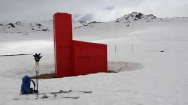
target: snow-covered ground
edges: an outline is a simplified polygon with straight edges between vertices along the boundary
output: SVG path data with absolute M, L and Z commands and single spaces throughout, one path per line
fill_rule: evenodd
M 73 31 L 74 35 L 73 38 L 79 40 L 104 43 L 108 44 L 108 70 L 115 71 L 119 73 L 100 73 L 74 77 L 68 77 L 59 79 L 39 80 L 39 89 L 40 93 L 44 93 L 55 92 L 61 90 L 73 90 L 74 92 L 59 94 L 55 97 L 52 96 L 46 99 L 35 99 L 36 95 L 21 96 L 19 95 L 21 83 L 21 79 L 24 75 L 35 76 L 35 66 L 32 54 L 41 52 L 43 57 L 40 63 L 40 73 L 49 73 L 54 72 L 54 61 L 53 38 L 52 21 L 44 21 L 40 23 L 43 25 L 42 30 L 39 26 L 30 25 L 26 25 L 20 26 L 16 29 L 10 28 L 5 28 L 9 26 L 0 26 L 0 79 L 1 83 L 0 88 L 0 105 L 17 105 L 26 104 L 33 105 L 37 104 L 52 105 L 60 104 L 71 105 L 187 105 L 188 103 L 187 97 L 188 97 L 188 51 L 187 47 L 188 45 L 188 18 L 169 18 L 164 19 L 158 18 L 152 15 L 139 15 L 136 13 L 131 13 L 133 14 L 126 15 L 114 21 L 103 23 L 92 22 L 87 25 L 76 22 L 73 23 Z M 6 55 L 11 55 L 14 54 L 27 54 L 29 55 L 15 56 L 3 56 Z M 87 94 L 80 92 L 76 92 L 77 91 L 93 91 Z M 62 98 L 64 97 L 80 97 L 77 99 Z M 48 31 L 40 31 L 47 28 L 50 30 Z M 33 31 L 31 27 L 35 28 Z

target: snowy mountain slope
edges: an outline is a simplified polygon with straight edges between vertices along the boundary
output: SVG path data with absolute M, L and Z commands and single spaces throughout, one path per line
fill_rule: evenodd
M 73 28 L 74 38 L 79 40 L 104 43 L 108 44 L 108 70 L 121 71 L 118 73 L 100 73 L 83 76 L 62 78 L 61 79 L 39 80 L 39 89 L 40 93 L 45 93 L 63 90 L 77 90 L 92 91 L 91 94 L 74 93 L 57 95 L 59 96 L 57 98 L 41 99 L 36 100 L 34 95 L 22 96 L 18 95 L 21 83 L 21 78 L 26 74 L 30 76 L 35 75 L 35 69 L 34 60 L 32 54 L 37 52 L 41 52 L 43 57 L 40 63 L 40 73 L 49 73 L 54 72 L 53 39 L 52 22 L 40 22 L 42 28 L 49 28 L 50 31 L 31 31 L 30 25 L 22 27 L 23 29 L 19 29 L 24 33 L 15 33 L 12 31 L 19 31 L 6 28 L 6 31 L 1 31 L 0 36 L 0 55 L 15 54 L 29 54 L 31 55 L 15 56 L 0 56 L 0 78 L 1 84 L 0 88 L 1 92 L 0 99 L 0 104 L 11 105 L 11 104 L 18 105 L 27 103 L 28 104 L 43 104 L 47 105 L 63 103 L 67 105 L 74 105 L 72 104 L 81 105 L 85 104 L 88 105 L 128 105 L 187 105 L 188 89 L 188 62 L 188 51 L 187 47 L 188 43 L 188 18 L 165 18 L 167 19 L 156 18 L 152 15 L 139 15 L 139 13 L 133 13 L 124 16 L 114 21 L 102 23 L 92 22 L 87 25 L 77 24 L 80 28 Z M 60 98 L 68 96 L 72 97 L 79 96 L 79 99 L 70 99 Z M 22 98 L 19 100 L 13 100 L 16 98 Z M 139 20 L 134 20 L 137 16 Z M 27 35 L 22 35 L 27 31 Z M 37 29 L 38 29 L 38 26 L 33 26 Z M 3 82 L 6 80 L 9 84 Z M 124 19 L 128 17 L 130 19 Z M 115 45 L 116 47 L 116 53 L 115 50 Z
M 165 19 L 159 18 L 151 14 L 149 15 L 145 15 L 141 13 L 134 12 L 130 14 L 129 14 L 117 19 L 117 20 L 109 22 L 98 22 L 94 21 L 92 22 L 86 23 L 79 21 L 73 21 L 73 27 L 74 29 L 85 28 L 94 28 L 98 29 L 104 27 L 108 27 L 112 26 L 116 27 L 118 23 L 125 23 L 128 28 L 130 25 L 139 22 L 137 23 L 144 22 L 151 22 L 156 20 L 161 21 L 165 21 Z M 3 33 L 24 33 L 40 31 L 53 31 L 53 21 L 51 20 L 49 21 L 45 20 L 47 21 L 35 22 L 29 23 L 25 23 L 18 21 L 14 23 L 10 23 L 4 24 L 0 23 L 0 32 Z M 114 24 L 115 23 L 117 24 Z
M 49 21 L 45 20 L 47 21 L 36 22 L 28 23 L 24 23 L 19 21 L 14 23 L 8 23 L 4 25 L 5 24 L 0 24 L 0 33 L 24 33 L 24 35 L 27 35 L 27 33 L 36 32 L 48 32 L 48 31 L 52 32 L 53 30 L 53 21 L 51 20 Z M 75 28 L 76 29 L 81 27 L 85 25 L 87 23 L 85 23 L 78 21 L 74 21 L 73 24 L 73 28 Z

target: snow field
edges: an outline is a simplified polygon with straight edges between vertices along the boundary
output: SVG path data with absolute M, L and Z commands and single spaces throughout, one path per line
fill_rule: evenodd
M 35 75 L 34 60 L 32 55 L 17 56 L 9 57 L 0 56 L 0 76 L 1 84 L 0 88 L 1 92 L 0 99 L 0 104 L 9 105 L 19 105 L 27 103 L 28 105 L 39 104 L 51 105 L 53 104 L 57 105 L 61 104 L 72 105 L 136 105 L 187 105 L 188 103 L 187 99 L 188 95 L 188 54 L 187 52 L 188 38 L 187 34 L 188 20 L 176 18 L 174 19 L 164 19 L 164 21 L 155 20 L 146 24 L 145 20 L 139 22 L 131 23 L 128 29 L 125 23 L 121 22 L 117 24 L 113 22 L 99 23 L 92 28 L 86 27 L 74 29 L 74 39 L 104 43 L 108 44 L 108 70 L 121 71 L 118 73 L 100 73 L 83 76 L 60 78 L 62 79 L 39 80 L 39 89 L 40 93 L 47 93 L 61 90 L 92 91 L 92 94 L 85 94 L 76 92 L 58 95 L 58 98 L 40 99 L 36 100 L 34 95 L 20 96 L 19 93 L 21 82 L 21 77 L 25 75 Z M 53 32 L 30 32 L 26 36 L 16 33 L 0 33 L 0 55 L 21 53 L 32 54 L 36 52 L 41 52 L 43 57 L 40 63 L 40 73 L 53 72 L 54 68 L 53 47 Z M 64 99 L 63 96 L 79 96 L 79 99 Z M 17 100 L 13 100 L 17 97 L 21 99 Z M 116 46 L 116 53 L 115 50 L 115 44 Z

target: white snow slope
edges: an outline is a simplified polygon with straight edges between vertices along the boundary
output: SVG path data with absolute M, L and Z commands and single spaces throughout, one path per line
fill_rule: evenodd
M 35 69 L 34 60 L 32 54 L 41 52 L 43 57 L 40 63 L 40 74 L 54 72 L 54 61 L 53 38 L 52 22 L 47 21 L 41 22 L 43 30 L 48 28 L 49 31 L 40 31 L 38 26 L 32 26 L 36 29 L 31 30 L 31 25 L 16 26 L 15 28 L 0 25 L 0 83 L 0 105 L 20 105 L 24 104 L 31 105 L 57 105 L 61 104 L 68 105 L 188 105 L 188 48 L 187 50 L 188 42 L 188 18 L 173 18 L 165 19 L 157 18 L 152 15 L 141 15 L 138 13 L 131 13 L 133 14 L 126 15 L 114 21 L 103 23 L 92 22 L 87 25 L 83 25 L 79 22 L 79 27 L 73 28 L 74 39 L 86 41 L 105 43 L 108 44 L 108 70 L 119 72 L 117 73 L 99 73 L 82 76 L 70 77 L 46 80 L 39 80 L 39 89 L 40 93 L 47 93 L 62 90 L 87 91 L 93 91 L 87 94 L 79 92 L 75 92 L 58 94 L 56 98 L 49 95 L 49 98 L 45 99 L 41 99 L 42 95 L 39 95 L 39 99 L 36 99 L 36 95 L 19 95 L 21 83 L 21 79 L 24 75 L 35 76 Z M 16 56 L 2 56 L 11 54 L 28 54 L 30 55 Z M 62 98 L 64 97 L 79 97 L 78 99 Z M 115 50 L 115 45 L 116 47 L 116 53 Z

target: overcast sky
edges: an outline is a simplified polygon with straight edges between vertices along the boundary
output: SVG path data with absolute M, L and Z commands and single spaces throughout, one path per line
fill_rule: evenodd
M 88 21 L 107 21 L 114 20 L 117 18 L 134 11 L 141 12 L 145 14 L 153 14 L 157 16 L 158 17 L 188 17 L 188 0 L 0 0 L 0 22 L 5 22 L 26 21 L 35 21 L 48 20 L 52 19 L 54 13 L 59 12 L 64 12 L 71 13 L 73 18 L 73 19 L 77 20 Z

